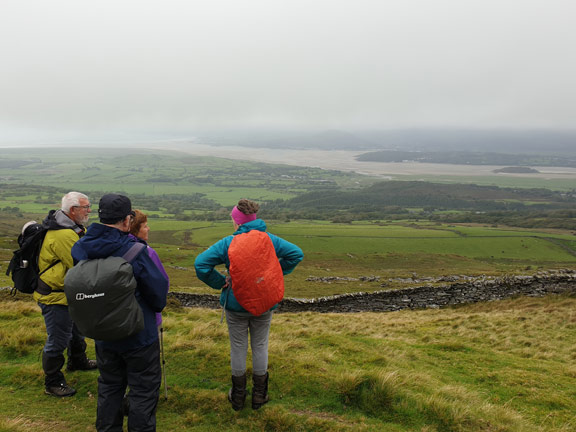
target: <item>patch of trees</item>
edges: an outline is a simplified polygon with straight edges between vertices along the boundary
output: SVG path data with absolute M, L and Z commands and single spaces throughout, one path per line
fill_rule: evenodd
M 134 208 L 142 209 L 145 211 L 160 211 L 175 215 L 177 219 L 184 220 L 188 220 L 192 218 L 185 213 L 190 211 L 213 212 L 220 209 L 221 205 L 210 199 L 206 198 L 205 194 L 198 193 L 192 194 L 171 194 L 157 195 L 131 194 L 130 196 Z M 99 196 L 97 193 L 95 196 Z
M 281 220 L 300 219 L 322 219 L 337 222 L 350 222 L 354 220 L 401 219 L 423 219 L 446 222 L 471 222 L 531 227 L 544 227 L 570 229 L 576 229 L 576 223 L 574 207 L 576 203 L 574 195 L 555 192 L 545 189 L 517 189 L 461 184 L 436 184 L 424 182 L 401 182 L 392 181 L 379 183 L 357 191 L 323 191 L 307 193 L 286 201 L 278 200 L 268 203 L 263 208 L 267 217 Z
M 285 202 L 276 202 L 269 204 L 273 208 L 283 208 L 291 209 L 311 208 L 328 211 L 333 210 L 378 211 L 387 207 L 418 208 L 424 207 L 436 210 L 474 210 L 478 211 L 518 209 L 526 207 L 523 201 L 539 202 L 546 206 L 552 205 L 561 207 L 568 203 L 574 204 L 576 200 L 552 191 L 544 189 L 521 189 L 500 188 L 493 186 L 483 186 L 459 184 L 438 184 L 414 181 L 408 182 L 392 181 L 378 183 L 357 191 L 321 191 L 306 193 Z
M 13 207 L 7 206 L 1 209 L 2 212 L 11 213 L 20 213 L 20 208 L 18 207 Z
M 572 230 L 576 230 L 576 218 L 574 212 L 562 210 L 558 211 L 554 210 L 546 211 L 534 211 L 520 212 L 516 211 L 502 212 L 474 213 L 476 212 L 448 214 L 442 215 L 440 214 L 430 215 L 428 219 L 436 221 L 451 223 L 477 223 L 497 226 L 501 225 L 506 226 L 512 226 L 524 228 L 548 228 Z
M 9 196 L 39 195 L 44 194 L 57 194 L 61 193 L 63 194 L 69 191 L 67 190 L 62 193 L 63 189 L 51 186 L 28 185 L 14 184 L 0 184 L 0 196 L 8 197 Z
M 145 180 L 146 182 L 151 183 L 178 183 L 179 179 L 167 177 L 153 177 Z
M 539 173 L 541 172 L 533 168 L 527 167 L 517 166 L 519 167 L 507 167 L 493 170 L 494 173 Z

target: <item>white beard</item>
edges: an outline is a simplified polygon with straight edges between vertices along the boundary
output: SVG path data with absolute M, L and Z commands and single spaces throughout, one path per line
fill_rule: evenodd
M 84 226 L 85 226 L 89 220 L 89 215 L 87 215 L 83 218 L 81 219 L 76 223 Z

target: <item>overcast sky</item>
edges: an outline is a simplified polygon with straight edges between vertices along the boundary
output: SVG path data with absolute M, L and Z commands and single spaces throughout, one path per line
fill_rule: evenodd
M 429 127 L 515 128 L 532 127 L 576 129 L 576 53 L 576 1 L 570 0 L 83 0 L 2 0 L 0 4 L 0 144 L 30 133 L 72 135 L 76 133 L 135 133 L 155 130 L 178 131 L 237 128 L 282 128 L 335 129 Z

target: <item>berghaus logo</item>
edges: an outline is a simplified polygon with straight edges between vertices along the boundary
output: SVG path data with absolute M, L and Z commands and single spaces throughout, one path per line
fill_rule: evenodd
M 104 293 L 87 294 L 83 293 L 77 293 L 76 296 L 76 300 L 80 300 L 91 299 L 99 297 L 102 297 L 106 294 Z

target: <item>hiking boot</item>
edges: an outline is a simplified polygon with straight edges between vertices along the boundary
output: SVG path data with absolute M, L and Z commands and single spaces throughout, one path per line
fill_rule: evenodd
M 245 400 L 247 395 L 246 386 L 246 374 L 245 374 L 241 376 L 232 376 L 232 382 L 233 386 L 230 390 L 228 394 L 228 399 L 232 405 L 232 407 L 236 412 L 244 408 Z
M 268 381 L 269 375 L 267 371 L 265 375 L 253 375 L 252 403 L 252 409 L 258 409 L 269 401 L 268 392 Z
M 97 368 L 97 361 L 95 360 L 91 360 L 86 358 L 81 362 L 69 362 L 66 369 L 70 372 L 77 371 L 81 371 L 92 370 Z
M 45 393 L 52 396 L 59 397 L 67 397 L 72 396 L 76 394 L 76 390 L 65 383 L 61 383 L 53 386 L 45 386 Z

